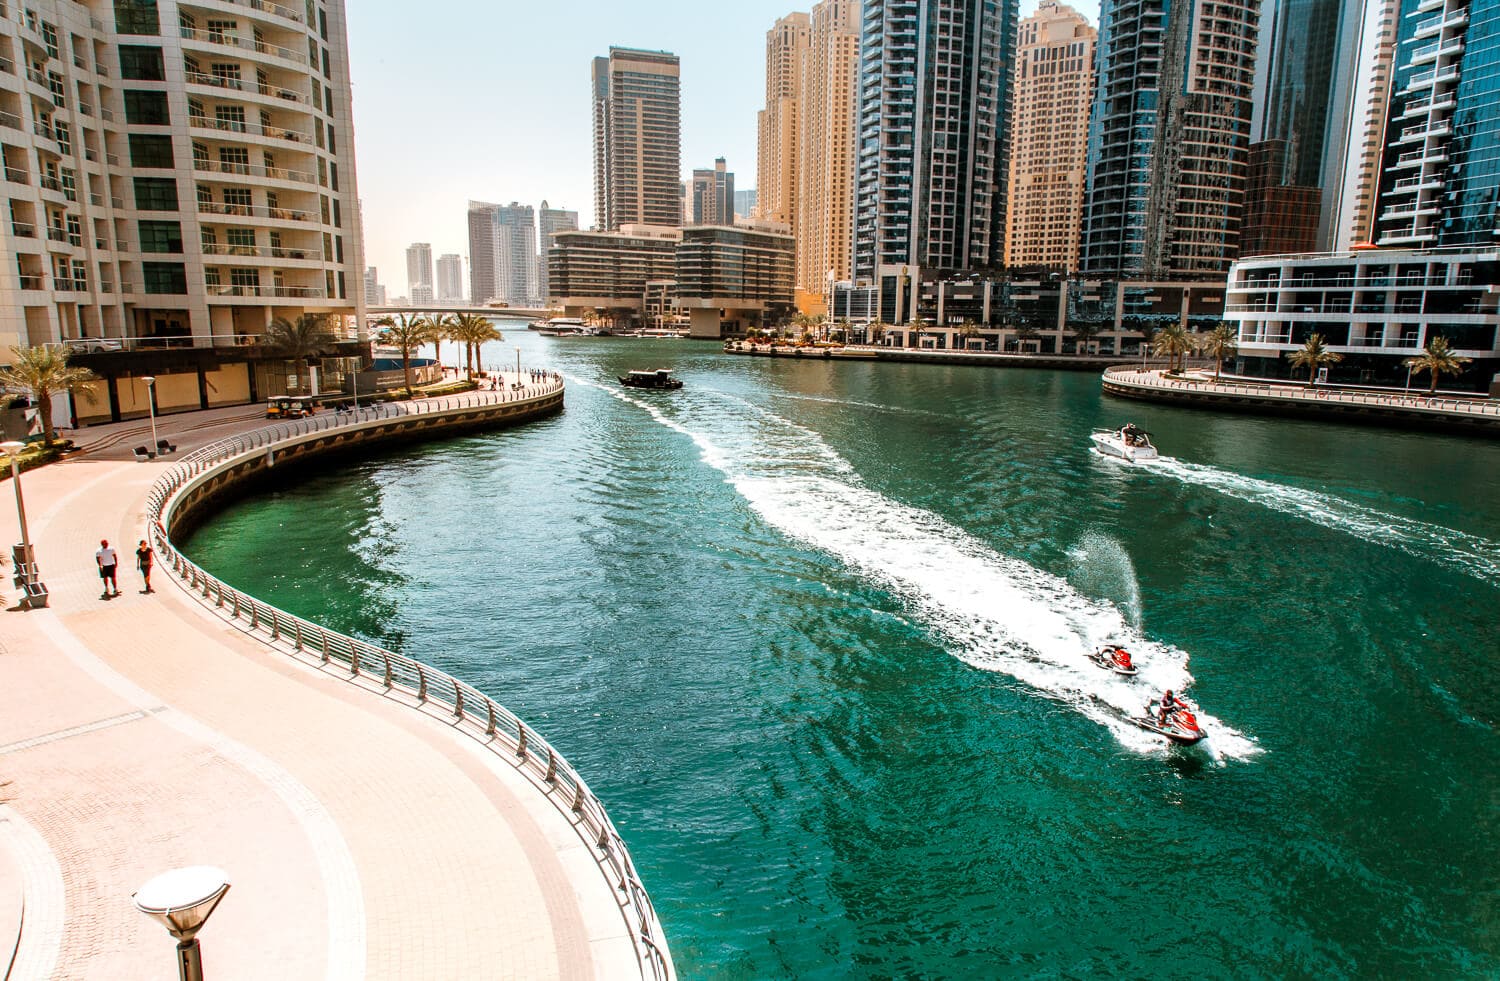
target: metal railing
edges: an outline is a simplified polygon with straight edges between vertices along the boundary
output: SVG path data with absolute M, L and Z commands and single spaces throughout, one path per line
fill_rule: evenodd
M 176 461 L 154 484 L 147 498 L 147 524 L 158 555 L 196 598 L 224 618 L 280 650 L 346 671 L 350 680 L 408 697 L 417 709 L 437 709 L 458 728 L 522 771 L 567 817 L 613 885 L 645 978 L 671 981 L 676 975 L 659 920 L 621 837 L 600 802 L 581 777 L 540 734 L 480 690 L 422 662 L 332 630 L 272 606 L 219 580 L 178 551 L 166 531 L 182 494 L 245 459 L 295 445 L 308 437 L 339 430 L 354 430 L 387 420 L 442 414 L 509 403 L 539 402 L 563 391 L 559 379 L 511 391 L 473 393 L 412 404 L 391 403 L 273 425 L 212 443 Z
M 1169 391 L 1235 395 L 1290 403 L 1313 404 L 1346 404 L 1445 415 L 1500 419 L 1500 400 L 1438 396 L 1412 395 L 1406 392 L 1387 394 L 1325 386 L 1304 387 L 1301 383 L 1262 384 L 1228 381 L 1173 379 L 1154 371 L 1142 372 L 1137 366 L 1106 368 L 1104 382 L 1124 388 L 1146 388 Z

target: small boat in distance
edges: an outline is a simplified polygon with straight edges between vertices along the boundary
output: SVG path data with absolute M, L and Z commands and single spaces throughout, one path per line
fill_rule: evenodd
M 1133 463 L 1158 459 L 1158 451 L 1150 442 L 1149 434 L 1132 423 L 1127 423 L 1118 430 L 1097 430 L 1091 434 L 1091 439 L 1100 453 L 1119 458 Z
M 668 368 L 649 371 L 632 370 L 626 375 L 619 378 L 620 383 L 626 387 L 665 390 L 679 389 L 683 387 L 683 382 L 672 377 Z
M 597 330 L 585 324 L 583 320 L 576 318 L 557 317 L 542 321 L 533 322 L 528 329 L 536 330 L 544 336 L 590 336 L 598 334 Z

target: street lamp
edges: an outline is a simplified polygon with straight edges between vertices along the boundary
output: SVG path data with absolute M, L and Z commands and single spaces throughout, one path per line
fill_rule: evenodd
M 148 388 L 148 411 L 150 416 L 152 435 L 151 455 L 156 455 L 160 446 L 158 441 L 154 413 L 154 384 L 157 378 L 148 375 L 141 378 Z
M 167 871 L 150 880 L 132 896 L 136 907 L 162 924 L 177 941 L 177 958 L 180 981 L 202 981 L 203 976 L 200 946 L 196 936 L 230 887 L 223 870 L 208 866 L 196 866 Z
M 517 357 L 517 371 L 516 386 L 518 389 L 521 385 L 521 349 L 518 345 L 516 349 Z
M 17 441 L 7 441 L 0 444 L 0 450 L 4 451 L 10 459 L 12 480 L 15 494 L 21 538 L 21 552 L 16 561 L 16 572 L 19 584 L 30 598 L 31 592 L 29 588 L 36 578 L 34 558 L 32 553 L 25 513 L 18 457 L 26 448 L 24 443 Z

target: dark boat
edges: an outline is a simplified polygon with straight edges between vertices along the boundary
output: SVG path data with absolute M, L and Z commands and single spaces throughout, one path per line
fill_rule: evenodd
M 683 382 L 672 377 L 670 371 L 666 369 L 659 369 L 652 371 L 631 371 L 626 375 L 619 378 L 620 383 L 627 387 L 650 389 L 669 390 L 679 389 L 683 386 Z

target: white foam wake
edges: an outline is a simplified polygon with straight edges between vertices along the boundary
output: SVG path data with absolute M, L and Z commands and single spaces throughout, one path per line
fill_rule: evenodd
M 1192 683 L 1184 651 L 1146 639 L 1111 603 L 1088 599 L 1062 579 L 1002 554 L 931 512 L 901 504 L 863 486 L 854 469 L 815 433 L 744 401 L 702 390 L 662 405 L 572 377 L 646 411 L 660 423 L 694 440 L 705 462 L 719 470 L 764 520 L 791 538 L 822 551 L 903 599 L 918 619 L 949 643 L 957 656 L 977 668 L 1004 673 L 1042 695 L 1069 706 L 1107 728 L 1121 744 L 1144 753 L 1165 750 L 1162 740 L 1131 725 L 1126 717 L 1140 714 L 1147 700 L 1168 687 L 1180 692 Z M 1245 758 L 1259 751 L 1254 742 L 1216 718 L 1199 713 L 1210 736 L 1203 745 L 1216 758 Z M 1127 645 L 1136 654 L 1141 674 L 1134 680 L 1110 674 L 1087 661 L 1086 653 L 1110 638 Z
M 1444 564 L 1488 583 L 1500 584 L 1500 543 L 1446 527 L 1392 514 L 1331 495 L 1247 476 L 1205 465 L 1164 457 L 1146 465 L 1148 469 L 1188 483 L 1213 489 L 1237 499 L 1257 504 L 1370 542 L 1395 548 L 1411 556 Z

